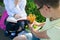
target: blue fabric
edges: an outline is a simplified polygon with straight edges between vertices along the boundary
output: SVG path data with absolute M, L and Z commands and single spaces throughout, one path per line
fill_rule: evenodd
M 40 40 L 40 39 L 36 37 L 31 33 L 30 33 L 25 30 L 25 31 L 20 32 L 18 35 L 25 35 L 27 38 L 27 40 Z

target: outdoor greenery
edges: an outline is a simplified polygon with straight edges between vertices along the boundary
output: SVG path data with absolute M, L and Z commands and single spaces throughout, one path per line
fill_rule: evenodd
M 3 2 L 0 1 L 0 6 L 3 6 Z
M 45 20 L 45 19 L 41 14 L 39 11 L 39 9 L 38 11 L 36 5 L 33 0 L 27 0 L 27 4 L 26 9 L 27 14 L 30 14 L 31 13 L 36 15 L 36 21 L 39 22 L 44 22 Z

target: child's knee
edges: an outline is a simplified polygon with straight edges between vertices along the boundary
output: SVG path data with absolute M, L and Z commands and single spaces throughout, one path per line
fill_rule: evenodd
M 24 35 L 20 35 L 16 37 L 12 40 L 27 40 L 26 36 Z

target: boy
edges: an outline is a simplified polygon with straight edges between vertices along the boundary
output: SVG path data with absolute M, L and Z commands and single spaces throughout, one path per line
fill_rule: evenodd
M 39 31 L 34 29 L 32 26 L 37 23 L 29 24 L 29 27 L 31 31 L 36 37 L 41 38 L 43 38 L 40 40 L 44 40 L 42 39 L 47 40 L 60 40 L 60 0 L 34 0 L 36 4 L 37 4 L 39 8 L 38 8 L 41 13 L 45 18 L 46 16 L 46 22 L 41 24 L 46 24 L 42 26 L 44 27 L 40 30 Z

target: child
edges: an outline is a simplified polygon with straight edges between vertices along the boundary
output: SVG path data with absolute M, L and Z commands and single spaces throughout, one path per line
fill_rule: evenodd
M 32 26 L 37 23 L 29 24 L 29 27 L 31 31 L 36 37 L 41 38 L 43 38 L 40 40 L 44 40 L 42 39 L 47 40 L 60 40 L 60 0 L 34 0 L 37 5 L 38 5 L 39 9 L 39 10 L 44 17 L 46 17 L 46 22 L 41 24 L 46 24 L 42 26 L 44 27 L 40 30 L 39 31 L 34 29 Z
M 8 15 L 9 15 L 6 21 L 7 21 L 6 26 L 6 30 L 5 34 L 9 35 L 11 39 L 12 38 L 13 38 L 18 35 L 15 35 L 20 32 L 25 30 L 25 25 L 27 25 L 27 15 L 25 11 L 26 1 L 27 0 L 4 0 L 5 9 L 6 9 Z M 20 29 L 19 30 L 19 28 L 20 28 Z M 18 31 L 18 32 L 17 33 L 17 31 Z

